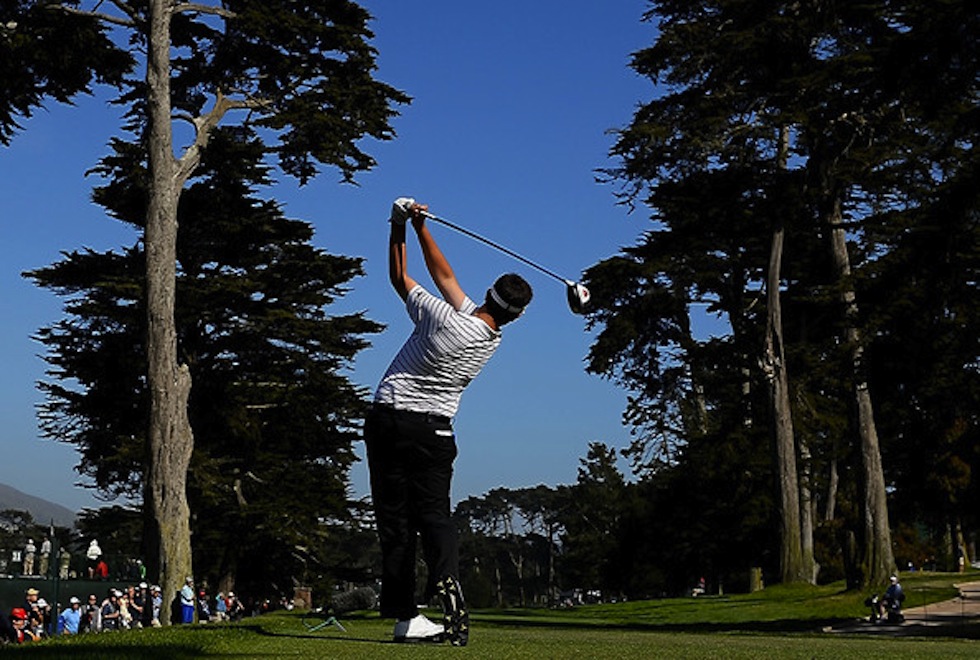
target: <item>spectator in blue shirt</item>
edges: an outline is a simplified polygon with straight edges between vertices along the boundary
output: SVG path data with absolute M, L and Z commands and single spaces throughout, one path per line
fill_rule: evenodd
M 181 623 L 189 624 L 194 622 L 195 602 L 194 590 L 193 587 L 194 583 L 192 577 L 187 577 L 184 586 L 180 589 L 181 617 Z
M 68 634 L 73 635 L 78 634 L 81 617 L 80 601 L 77 597 L 72 596 L 69 601 L 69 606 L 59 615 L 57 625 L 57 632 L 60 634 Z

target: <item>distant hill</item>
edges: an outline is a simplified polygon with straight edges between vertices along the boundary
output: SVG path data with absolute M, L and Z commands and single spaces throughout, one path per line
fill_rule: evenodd
M 11 509 L 30 512 L 36 523 L 43 524 L 53 521 L 56 526 L 71 527 L 75 524 L 76 513 L 61 505 L 25 493 L 5 484 L 0 484 L 0 510 Z

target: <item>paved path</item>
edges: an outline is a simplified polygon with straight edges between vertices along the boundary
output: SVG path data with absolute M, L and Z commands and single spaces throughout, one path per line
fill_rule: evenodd
M 917 607 L 912 607 L 903 610 L 906 620 L 903 624 L 871 623 L 866 619 L 832 628 L 827 632 L 895 635 L 908 636 L 944 636 L 980 638 L 980 582 L 971 582 L 954 585 L 960 590 L 960 596 L 950 600 Z M 915 594 L 911 594 L 913 602 Z

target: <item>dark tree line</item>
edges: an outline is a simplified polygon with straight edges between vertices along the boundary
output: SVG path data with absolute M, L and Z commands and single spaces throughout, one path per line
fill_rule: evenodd
M 616 380 L 632 393 L 624 417 L 637 433 L 628 453 L 640 475 L 651 529 L 664 526 L 681 504 L 685 520 L 646 542 L 661 551 L 700 554 L 716 573 L 755 562 L 778 580 L 809 581 L 844 573 L 852 584 L 883 582 L 897 564 L 892 529 L 919 529 L 920 542 L 951 563 L 969 552 L 967 536 L 976 529 L 980 381 L 977 312 L 978 229 L 977 216 L 978 15 L 967 2 L 652 2 L 648 18 L 659 30 L 655 44 L 634 54 L 633 68 L 657 85 L 655 98 L 641 106 L 612 149 L 619 164 L 605 172 L 619 186 L 623 202 L 649 208 L 652 224 L 635 245 L 590 269 L 587 278 L 599 307 L 590 320 L 600 332 L 590 352 L 588 370 Z M 698 332 L 699 314 L 724 320 L 729 331 L 710 337 Z
M 315 482 L 310 494 L 323 497 L 324 517 L 332 516 L 342 489 L 335 480 L 350 464 L 350 426 L 357 416 L 354 393 L 338 372 L 362 345 L 356 335 L 370 330 L 365 319 L 329 319 L 323 312 L 359 268 L 357 261 L 337 258 L 329 265 L 307 245 L 309 230 L 280 222 L 256 239 L 270 242 L 239 245 L 241 261 L 222 273 L 225 243 L 218 235 L 199 245 L 177 222 L 199 212 L 202 224 L 220 196 L 198 186 L 198 199 L 183 200 L 185 190 L 207 177 L 242 187 L 266 176 L 255 172 L 267 159 L 303 183 L 317 174 L 321 164 L 337 168 L 348 182 L 375 163 L 361 148 L 362 138 L 391 139 L 394 107 L 409 97 L 373 77 L 376 66 L 368 13 L 354 2 L 278 2 L 243 0 L 190 3 L 167 0 L 95 2 L 7 1 L 0 4 L 0 48 L 5 76 L 0 86 L 0 138 L 6 144 L 22 119 L 47 100 L 67 101 L 101 81 L 116 86 L 128 111 L 125 128 L 136 137 L 130 146 L 116 141 L 100 172 L 115 179 L 108 189 L 130 188 L 121 208 L 108 192 L 100 200 L 112 214 L 142 230 L 141 244 L 121 255 L 71 255 L 67 268 L 83 278 L 73 282 L 55 269 L 34 275 L 67 293 L 91 292 L 126 301 L 107 317 L 107 338 L 82 302 L 76 307 L 83 333 L 95 330 L 89 350 L 118 340 L 108 365 L 136 369 L 124 385 L 85 381 L 93 398 L 116 394 L 133 403 L 110 424 L 91 429 L 77 390 L 52 383 L 48 421 L 88 452 L 93 435 L 104 434 L 109 443 L 86 454 L 80 467 L 110 491 L 139 492 L 146 518 L 147 559 L 164 590 L 164 620 L 183 576 L 193 573 L 191 530 L 201 519 L 193 520 L 189 500 L 220 508 L 224 503 L 211 499 L 211 472 L 227 468 L 238 505 L 249 502 L 250 489 L 283 490 L 283 484 Z M 279 515 L 284 525 L 282 542 L 255 549 L 267 553 L 294 552 L 306 520 L 290 522 L 290 514 L 251 496 L 250 517 L 216 517 L 216 523 L 261 530 L 269 517 Z M 222 173 L 204 171 L 208 150 L 224 138 L 219 125 L 240 127 L 237 140 L 251 155 Z M 221 344 L 245 318 L 256 322 L 255 338 L 245 339 L 241 362 Z M 298 459 L 289 470 L 271 457 L 262 431 L 287 435 L 281 442 Z M 286 408 L 307 404 L 322 430 L 310 432 L 309 422 L 285 428 Z M 71 327 L 63 326 L 45 336 L 55 347 L 54 364 L 69 354 Z M 202 397 L 192 396 L 192 375 L 208 365 L 218 369 L 204 378 Z M 276 290 L 265 300 L 261 288 L 281 284 L 275 278 L 296 278 L 295 291 Z M 240 302 L 246 308 L 210 320 L 203 307 L 214 304 L 216 313 Z M 205 451 L 195 452 L 195 421 L 209 437 Z M 220 294 L 207 291 L 204 279 L 213 276 L 231 289 Z M 242 557 L 221 557 L 220 571 L 233 571 Z M 135 262 L 144 270 L 139 282 L 125 283 Z M 104 256 L 105 279 L 87 268 Z M 265 303 L 269 315 L 264 320 L 248 314 Z M 246 239 L 224 218 L 229 239 Z M 175 125 L 190 129 L 187 142 L 175 137 Z M 275 208 L 253 209 L 273 224 Z M 214 412 L 194 404 L 217 397 Z M 251 263 L 243 254 L 250 247 L 263 257 Z M 220 443 L 241 440 L 226 457 Z M 73 364 L 54 375 L 71 379 Z M 189 307 L 178 311 L 178 296 L 187 297 Z M 306 365 L 295 355 L 310 350 Z M 93 306 L 115 304 L 105 297 Z M 193 322 L 184 314 L 201 312 Z
M 312 246 L 311 225 L 284 217 L 275 201 L 258 198 L 254 188 L 269 184 L 262 146 L 246 129 L 220 129 L 213 134 L 196 180 L 183 195 L 178 214 L 181 231 L 178 243 L 177 326 L 181 355 L 196 382 L 188 410 L 197 439 L 188 482 L 196 571 L 223 587 L 267 594 L 275 584 L 283 589 L 341 561 L 324 553 L 330 520 L 350 520 L 346 487 L 365 396 L 342 372 L 380 327 L 360 314 L 330 316 L 325 310 L 348 289 L 348 282 L 361 273 L 361 259 L 334 256 Z M 140 500 L 145 484 L 145 423 L 149 401 L 145 371 L 143 249 L 138 242 L 122 252 L 69 252 L 60 263 L 28 273 L 37 284 L 65 296 L 70 317 L 40 331 L 37 338 L 46 346 L 50 380 L 40 383 L 47 399 L 40 412 L 45 436 L 75 445 L 81 457 L 80 472 L 105 493 Z M 119 141 L 97 169 L 109 183 L 96 189 L 94 197 L 114 217 L 139 229 L 146 198 L 146 167 L 135 144 Z

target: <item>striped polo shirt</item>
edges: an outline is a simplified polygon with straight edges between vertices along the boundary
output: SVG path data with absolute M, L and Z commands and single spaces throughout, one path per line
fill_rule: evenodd
M 375 402 L 403 410 L 436 414 L 451 417 L 455 416 L 463 390 L 476 376 L 494 353 L 501 340 L 501 333 L 492 329 L 482 320 L 472 315 L 478 306 L 467 296 L 458 311 L 442 299 L 431 294 L 420 285 L 416 285 L 407 295 L 406 306 L 409 315 L 415 324 L 415 329 L 394 359 L 382 379 L 375 393 Z

